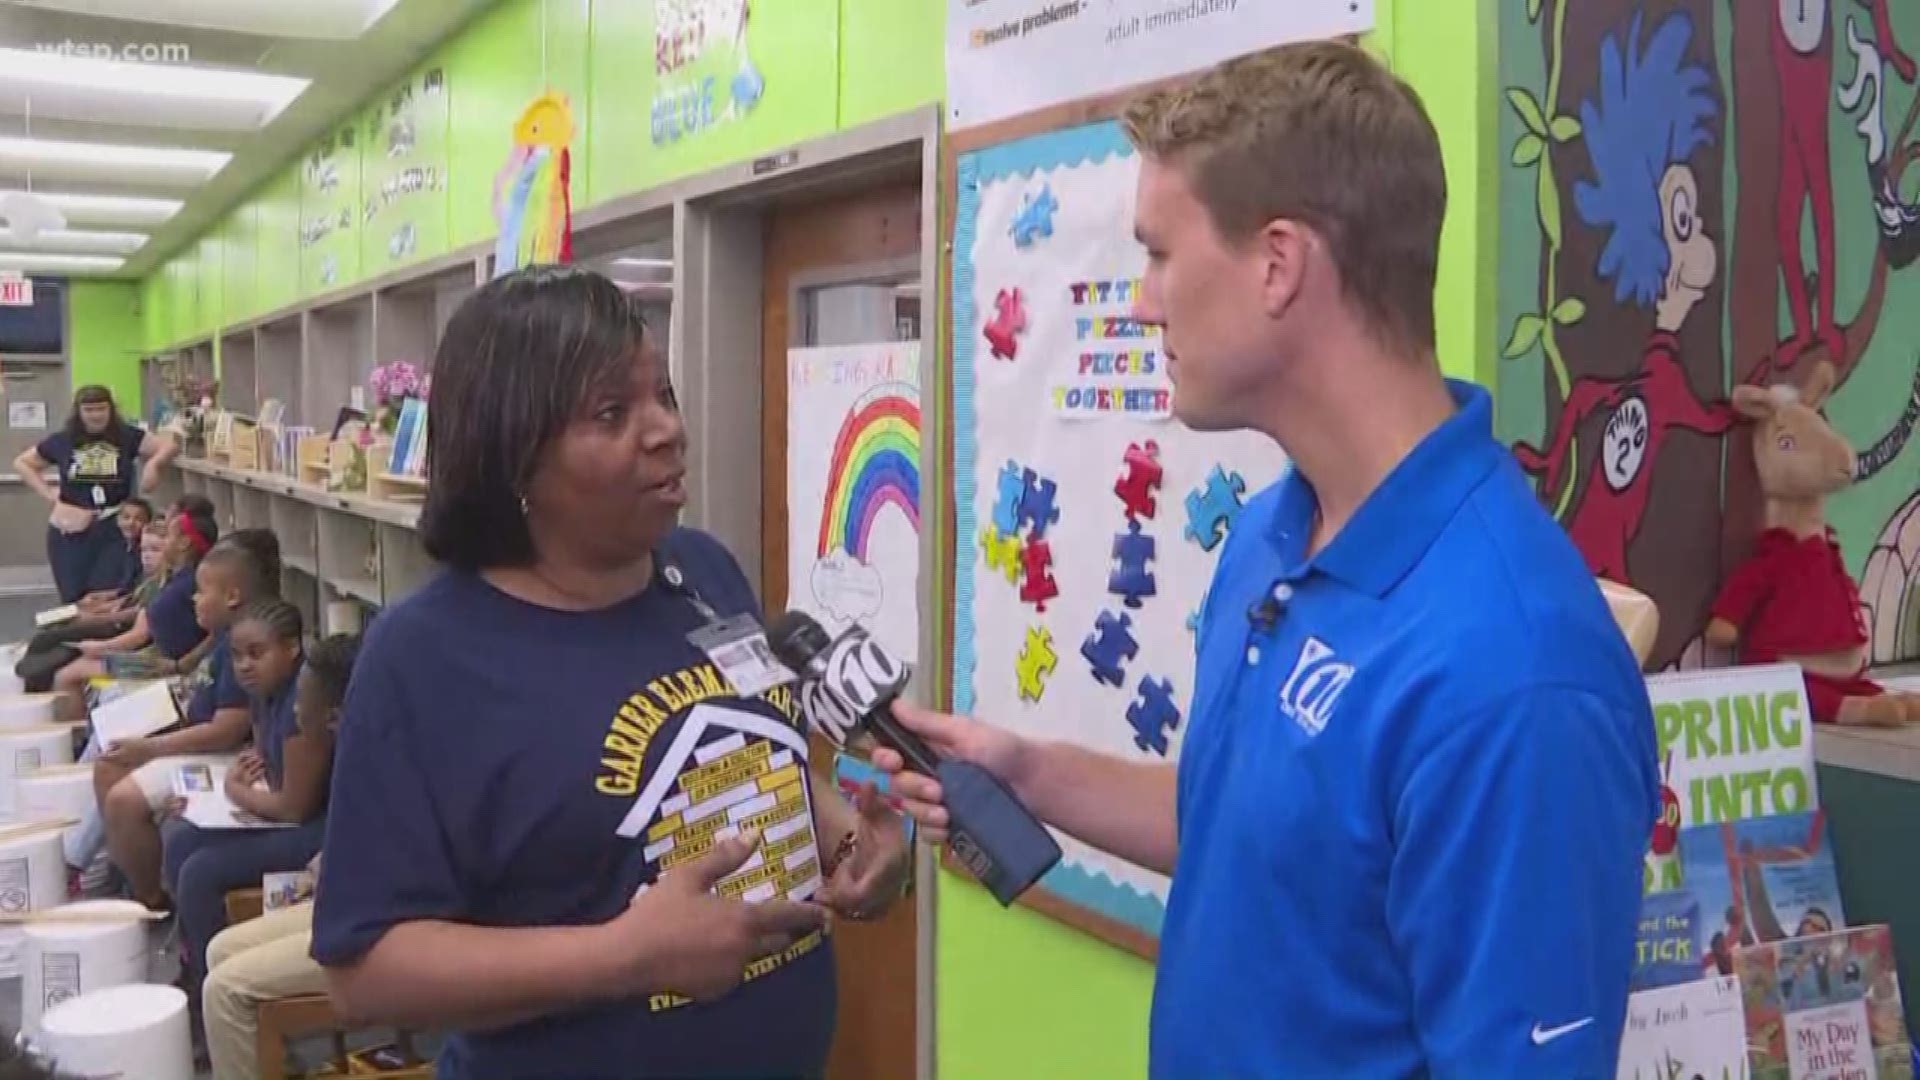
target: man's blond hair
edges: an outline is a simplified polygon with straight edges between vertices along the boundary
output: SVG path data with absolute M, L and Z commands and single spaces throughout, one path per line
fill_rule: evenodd
M 1447 192 L 1438 136 L 1416 93 L 1367 52 L 1345 42 L 1319 41 L 1286 46 L 1229 61 L 1175 88 L 1152 91 L 1136 99 L 1123 113 L 1125 133 L 1145 156 L 1182 168 L 1222 236 L 1233 242 L 1248 239 L 1275 219 L 1297 220 L 1323 237 L 1341 274 L 1345 293 L 1387 339 L 1428 352 L 1434 348 L 1434 287 Z

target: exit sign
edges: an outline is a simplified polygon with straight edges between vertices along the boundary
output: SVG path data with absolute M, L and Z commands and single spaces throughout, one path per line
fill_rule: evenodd
M 15 274 L 0 275 L 0 306 L 31 306 L 33 302 L 33 284 L 30 278 Z

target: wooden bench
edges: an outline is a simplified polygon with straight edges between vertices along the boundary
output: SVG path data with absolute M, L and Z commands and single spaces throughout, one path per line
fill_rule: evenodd
M 319 994 L 264 1001 L 259 1006 L 257 1048 L 261 1080 L 294 1080 L 286 1071 L 290 1044 L 299 1039 L 325 1034 L 331 1035 L 334 1064 L 340 1077 L 381 1078 L 385 1080 L 433 1080 L 433 1067 L 430 1061 L 419 1066 L 371 1072 L 350 1072 L 347 1034 L 357 1029 L 341 1020 L 333 1011 L 328 996 Z M 263 894 L 258 888 L 229 891 L 225 898 L 228 926 L 259 917 L 263 912 Z M 411 1057 L 415 1057 L 409 1032 L 397 1032 L 398 1045 Z

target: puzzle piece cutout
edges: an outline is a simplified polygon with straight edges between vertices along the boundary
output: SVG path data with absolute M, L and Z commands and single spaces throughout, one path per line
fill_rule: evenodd
M 1017 248 L 1030 248 L 1037 239 L 1050 238 L 1054 232 L 1053 218 L 1059 207 L 1057 199 L 1051 190 L 1050 184 L 1044 184 L 1038 193 L 1030 192 L 1026 195 L 1009 231 Z
M 1057 486 L 1055 481 L 1041 477 L 1034 470 L 1028 469 L 1023 472 L 1023 490 L 1018 511 L 1018 524 L 1030 528 L 1029 538 L 1038 539 L 1044 536 L 1048 526 L 1058 521 L 1060 513 L 1055 505 Z
M 1136 699 L 1129 707 L 1125 716 L 1135 731 L 1135 745 L 1144 752 L 1150 750 L 1164 757 L 1169 753 L 1168 731 L 1178 727 L 1182 719 L 1180 710 L 1173 700 L 1171 683 L 1165 679 L 1142 678 Z
M 1131 617 L 1123 612 L 1116 617 L 1112 612 L 1102 611 L 1096 621 L 1097 633 L 1087 636 L 1081 648 L 1081 653 L 1092 667 L 1093 677 L 1098 681 L 1118 688 L 1124 684 L 1125 674 L 1121 661 L 1135 659 L 1140 647 L 1131 632 Z
M 1016 670 L 1020 698 L 1030 702 L 1038 702 L 1044 693 L 1047 678 L 1054 672 L 1058 661 L 1051 633 L 1044 627 L 1034 627 L 1027 630 L 1025 643 L 1017 659 Z
M 981 530 L 981 542 L 987 566 L 1002 573 L 1010 584 L 1017 584 L 1021 569 L 1021 541 L 1017 535 L 1002 536 L 993 526 L 989 525 Z
M 1205 551 L 1212 551 L 1223 539 L 1232 526 L 1243 506 L 1241 497 L 1246 487 L 1244 478 L 1236 472 L 1229 473 L 1219 465 L 1215 465 L 1203 486 L 1189 493 L 1185 499 L 1188 522 L 1185 533 L 1186 538 L 1196 543 Z
M 1128 518 L 1154 517 L 1157 507 L 1153 492 L 1160 487 L 1164 471 L 1158 460 L 1159 449 L 1156 442 L 1150 440 L 1142 444 L 1130 444 L 1125 454 L 1125 470 L 1114 486 L 1115 493 L 1125 505 Z
M 1156 595 L 1157 587 L 1155 576 L 1148 568 L 1148 563 L 1156 558 L 1157 543 L 1151 535 L 1144 534 L 1139 520 L 1129 521 L 1127 532 L 1116 535 L 1112 547 L 1112 555 L 1116 562 L 1109 578 L 1109 591 L 1122 597 L 1126 606 L 1137 609 L 1141 607 L 1143 598 Z
M 1019 510 L 1026 489 L 1023 470 L 1010 458 L 1000 471 L 992 517 L 993 528 L 1003 537 L 1013 537 L 1017 535 L 1020 523 Z
M 990 346 L 991 353 L 997 360 L 1016 361 L 1018 353 L 1018 336 L 1026 332 L 1028 321 L 1022 290 L 1015 288 L 1000 290 L 995 299 L 996 317 L 983 328 L 983 333 Z
M 1024 602 L 1032 603 L 1037 611 L 1044 613 L 1046 602 L 1059 595 L 1059 589 L 1051 573 L 1052 558 L 1049 544 L 1044 540 L 1035 539 L 1027 543 L 1022 553 L 1025 578 L 1020 587 L 1020 599 Z

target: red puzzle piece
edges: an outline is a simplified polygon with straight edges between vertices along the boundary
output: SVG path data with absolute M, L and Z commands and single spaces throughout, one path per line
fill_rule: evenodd
M 1018 344 L 1017 336 L 1027 329 L 1028 318 L 1021 289 L 1001 289 L 995 298 L 996 318 L 982 329 L 995 358 L 1009 361 L 1017 359 Z
M 1057 596 L 1059 591 L 1056 583 L 1051 574 L 1051 556 L 1050 545 L 1045 539 L 1029 540 L 1022 552 L 1025 571 L 1020 590 L 1021 601 L 1034 604 L 1036 611 L 1044 612 L 1047 601 Z
M 1150 440 L 1142 444 L 1130 444 L 1125 455 L 1125 471 L 1114 486 L 1115 493 L 1125 505 L 1129 519 L 1142 517 L 1151 518 L 1156 514 L 1156 502 L 1152 493 L 1162 484 L 1163 468 L 1158 461 L 1158 447 L 1156 442 Z

